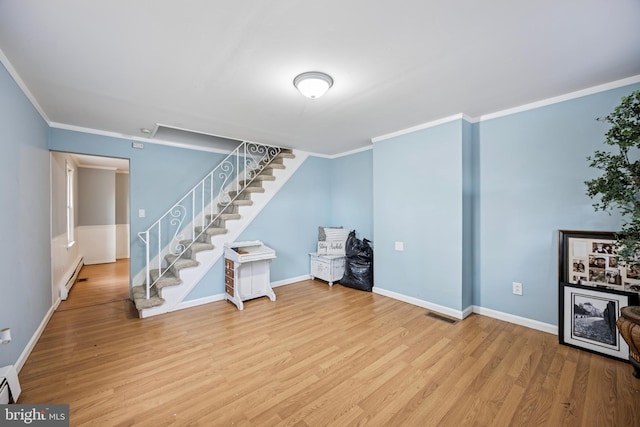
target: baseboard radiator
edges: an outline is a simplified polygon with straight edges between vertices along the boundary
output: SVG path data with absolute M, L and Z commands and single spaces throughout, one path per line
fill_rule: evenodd
M 84 257 L 81 257 L 73 273 L 70 277 L 65 286 L 61 287 L 60 292 L 60 296 L 59 294 L 61 300 L 66 300 L 68 296 L 68 292 L 75 283 L 78 277 L 79 273 L 82 268 L 84 264 Z

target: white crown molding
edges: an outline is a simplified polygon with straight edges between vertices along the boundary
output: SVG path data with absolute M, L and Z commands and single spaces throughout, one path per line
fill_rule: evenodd
M 580 90 L 539 101 L 504 110 L 499 111 L 477 117 L 472 117 L 462 113 L 435 120 L 405 129 L 372 138 L 371 141 L 373 143 L 437 126 L 453 121 L 461 119 L 471 123 L 476 123 L 522 112 L 535 109 L 570 100 L 626 86 L 633 84 L 640 83 L 640 75 L 636 75 L 630 77 Z
M 421 130 L 437 126 L 454 121 L 462 119 L 469 121 L 473 121 L 470 119 L 464 113 L 460 113 L 454 115 L 435 120 L 408 128 L 387 134 L 375 137 L 371 139 L 371 142 L 374 143 L 415 132 Z
M 315 157 L 329 159 L 334 159 L 344 157 L 373 149 L 372 145 L 368 145 L 368 146 L 332 155 L 323 154 L 319 153 L 308 152 L 308 155 Z
M 554 97 L 520 106 L 480 116 L 477 121 L 484 121 L 522 112 L 535 109 L 570 100 L 626 86 L 640 82 L 640 75 L 630 77 L 580 90 Z
M 28 99 L 32 105 L 38 112 L 45 122 L 49 125 L 52 124 L 50 120 L 35 98 L 10 62 L 2 50 L 0 48 L 0 63 L 2 63 L 10 75 L 24 94 Z

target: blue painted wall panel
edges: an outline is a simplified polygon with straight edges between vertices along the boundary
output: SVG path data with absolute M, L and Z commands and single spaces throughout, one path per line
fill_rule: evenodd
M 462 121 L 458 120 L 434 127 L 375 143 L 373 155 L 375 269 L 375 286 L 457 310 L 461 310 L 462 260 L 462 223 L 463 219 L 462 202 Z M 395 241 L 404 242 L 404 252 L 394 251 Z
M 558 229 L 597 230 L 616 230 L 620 225 L 620 217 L 593 211 L 593 201 L 586 194 L 585 181 L 598 175 L 597 171 L 589 167 L 586 158 L 597 149 L 605 149 L 603 142 L 607 126 L 595 119 L 607 115 L 620 102 L 620 98 L 640 86 L 635 85 L 583 97 L 520 113 L 478 123 L 480 178 L 479 241 L 475 249 L 479 257 L 479 282 L 476 287 L 475 305 L 551 324 L 557 325 Z M 513 281 L 522 282 L 524 289 L 524 296 L 512 295 Z
M 0 283 L 0 329 L 7 327 L 11 329 L 13 342 L 0 346 L 0 366 L 15 364 L 52 305 L 50 243 L 51 234 L 49 217 L 50 203 L 49 187 L 50 175 L 50 159 L 47 147 L 47 125 L 3 66 L 0 64 L 0 146 L 2 153 L 0 166 L 0 222 L 3 228 L 0 249 L 0 267 L 3 277 Z
M 373 240 L 373 150 L 367 150 L 362 152 L 334 159 L 329 162 L 330 167 L 325 174 L 329 178 L 324 180 L 330 185 L 331 193 L 331 224 L 325 224 L 355 229 L 357 237 Z

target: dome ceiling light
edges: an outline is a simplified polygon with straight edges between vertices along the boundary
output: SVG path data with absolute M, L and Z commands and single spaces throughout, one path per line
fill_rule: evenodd
M 300 93 L 306 97 L 312 99 L 318 98 L 327 92 L 329 88 L 333 86 L 333 79 L 328 75 L 321 72 L 313 71 L 311 72 L 307 72 L 300 74 L 294 78 L 293 83 Z

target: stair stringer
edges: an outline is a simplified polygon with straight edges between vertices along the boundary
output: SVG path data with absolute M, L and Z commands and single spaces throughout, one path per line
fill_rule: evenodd
M 239 236 L 251 223 L 291 177 L 308 157 L 308 153 L 292 149 L 295 158 L 284 160 L 286 169 L 274 169 L 273 174 L 276 180 L 263 182 L 264 193 L 253 193 L 251 197 L 253 204 L 249 206 L 240 206 L 239 211 L 241 215 L 241 220 L 228 220 L 225 225 L 228 233 L 212 236 L 211 243 L 216 247 L 212 250 L 197 252 L 195 258 L 200 264 L 195 267 L 182 269 L 180 273 L 181 285 L 166 287 L 162 289 L 162 297 L 165 301 L 162 305 L 150 308 L 146 308 L 139 311 L 140 318 L 145 318 L 177 310 L 179 306 L 189 294 L 200 282 L 209 270 L 222 258 L 224 251 L 224 243 L 236 241 Z

